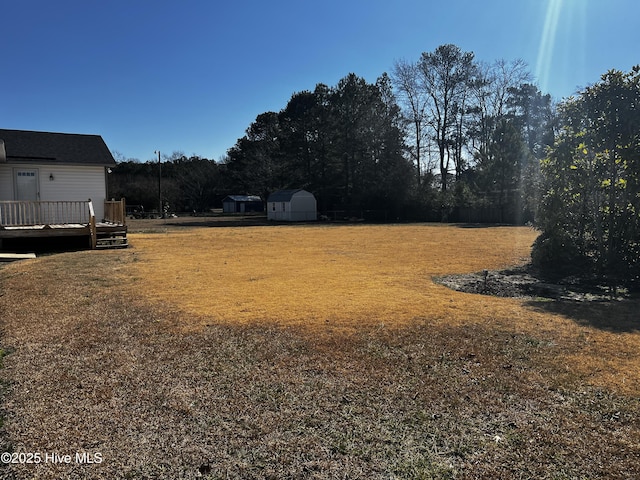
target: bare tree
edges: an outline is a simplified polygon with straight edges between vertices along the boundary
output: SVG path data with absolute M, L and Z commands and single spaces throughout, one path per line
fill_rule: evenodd
M 526 63 L 520 59 L 512 61 L 498 60 L 491 64 L 481 63 L 477 64 L 477 76 L 472 85 L 475 106 L 473 110 L 475 115 L 473 132 L 471 136 L 471 148 L 476 157 L 482 157 L 487 154 L 492 136 L 497 124 L 498 120 L 507 114 L 508 102 L 512 89 L 531 81 L 532 76 Z
M 409 147 L 411 157 L 417 168 L 417 182 L 420 186 L 423 169 L 423 157 L 422 152 L 425 135 L 425 126 L 426 110 L 428 102 L 428 98 L 421 85 L 420 76 L 420 71 L 417 63 L 411 62 L 404 60 L 399 60 L 394 63 L 391 79 L 398 93 L 398 99 L 402 107 L 403 115 L 407 122 L 413 135 L 413 139 Z
M 420 73 L 421 87 L 428 99 L 428 123 L 432 128 L 439 155 L 439 167 L 441 178 L 441 188 L 444 193 L 447 189 L 447 179 L 450 169 L 452 157 L 451 149 L 457 145 L 455 136 L 460 132 L 457 128 L 460 117 L 460 112 L 464 112 L 465 99 L 474 71 L 474 54 L 470 52 L 464 52 L 458 47 L 451 44 L 439 46 L 433 53 L 423 53 L 418 64 Z

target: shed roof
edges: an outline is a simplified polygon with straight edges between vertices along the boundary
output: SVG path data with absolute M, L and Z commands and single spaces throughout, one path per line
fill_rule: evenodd
M 295 189 L 291 190 L 283 190 L 277 191 L 268 196 L 268 202 L 286 202 L 291 201 L 291 199 L 295 194 L 299 192 L 303 192 L 310 193 L 302 189 Z
M 262 202 L 262 201 L 261 197 L 253 195 L 229 195 L 223 199 L 223 203 L 229 199 L 235 202 Z
M 0 139 L 4 144 L 6 162 L 55 163 L 61 164 L 94 165 L 115 166 L 115 161 L 101 136 L 95 135 L 59 133 L 17 130 L 0 129 Z

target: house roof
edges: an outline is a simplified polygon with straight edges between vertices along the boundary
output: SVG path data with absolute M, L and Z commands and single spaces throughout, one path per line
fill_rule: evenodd
M 223 203 L 229 199 L 235 202 L 262 202 L 262 201 L 261 197 L 253 195 L 229 195 L 223 199 Z
M 42 132 L 0 129 L 0 139 L 4 144 L 5 158 L 0 158 L 0 161 L 14 162 L 71 164 L 115 166 L 115 161 L 101 136 L 95 135 Z
M 295 189 L 291 190 L 283 190 L 277 191 L 268 196 L 268 202 L 286 202 L 291 201 L 291 199 L 296 193 L 300 192 L 304 192 L 309 193 L 302 189 Z

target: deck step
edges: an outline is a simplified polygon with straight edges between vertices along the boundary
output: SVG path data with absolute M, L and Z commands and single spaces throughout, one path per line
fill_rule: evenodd
M 126 240 L 126 235 L 116 235 L 102 236 L 98 235 L 97 238 L 98 241 L 103 240 L 109 241 L 110 240 Z
M 0 262 L 10 262 L 20 260 L 28 259 L 32 259 L 36 258 L 36 253 L 22 253 L 24 254 L 16 253 L 0 253 Z
M 95 248 L 98 249 L 109 249 L 124 248 L 128 248 L 128 243 L 110 244 L 102 244 L 98 243 Z
M 96 249 L 120 248 L 124 248 L 128 247 L 128 243 L 126 233 L 122 232 L 114 233 L 108 235 L 98 235 L 96 242 Z
M 97 239 L 98 242 L 103 241 L 107 242 L 114 241 L 126 241 L 128 237 L 124 236 L 116 236 L 102 237 L 98 236 Z

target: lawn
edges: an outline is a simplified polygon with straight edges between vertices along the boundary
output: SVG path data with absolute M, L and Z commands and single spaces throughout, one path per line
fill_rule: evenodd
M 547 478 L 634 478 L 640 476 L 640 379 L 638 299 L 583 304 L 531 298 L 509 299 L 454 292 L 432 281 L 439 275 L 501 268 L 526 262 L 537 232 L 525 227 L 470 228 L 442 225 L 354 225 L 256 226 L 216 228 L 142 223 L 134 224 L 129 250 L 72 252 L 9 265 L 0 269 L 3 408 L 2 445 L 8 452 L 41 454 L 41 463 L 0 465 L 1 478 Z M 76 452 L 100 463 L 76 462 Z M 70 454 L 72 462 L 54 461 Z

